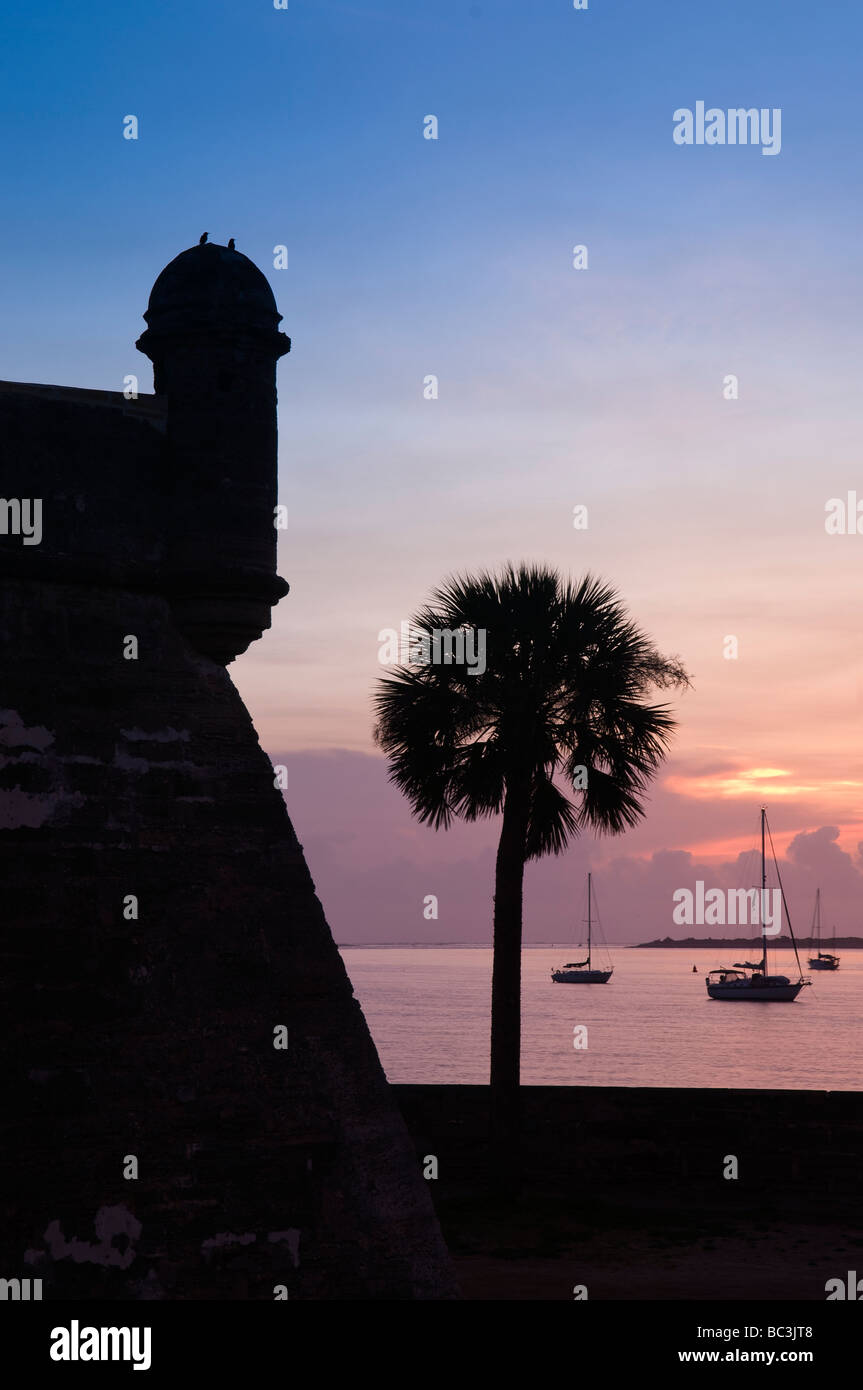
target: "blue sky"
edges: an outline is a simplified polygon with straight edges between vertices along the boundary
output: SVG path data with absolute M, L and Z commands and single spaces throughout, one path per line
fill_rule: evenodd
M 519 267 L 528 290 L 533 262 L 567 280 L 567 248 L 576 236 L 593 247 L 596 270 L 666 269 L 684 255 L 773 232 L 782 217 L 788 238 L 811 229 L 821 200 L 847 214 L 856 202 L 860 20 L 851 6 L 827 12 L 807 3 L 729 3 L 711 10 L 688 3 L 593 3 L 586 13 L 564 3 L 316 3 L 293 0 L 285 13 L 263 2 L 7 6 L 2 35 L 0 102 L 4 128 L 5 250 L 17 267 L 5 290 L 6 372 L 52 370 L 56 379 L 109 385 L 158 267 L 207 228 L 216 241 L 230 237 L 267 268 L 276 242 L 289 244 L 292 266 L 277 289 L 301 342 L 349 374 L 356 365 L 356 320 L 381 313 L 432 349 L 465 335 L 467 306 L 501 326 L 507 318 L 494 284 L 500 262 Z M 716 104 L 783 107 L 783 152 L 771 161 L 754 150 L 679 150 L 670 141 L 671 112 L 700 98 Z M 818 224 L 825 256 L 853 249 L 836 218 Z M 429 111 L 441 119 L 438 144 L 420 139 L 421 119 Z M 141 120 L 138 142 L 121 139 L 121 118 L 131 111 Z

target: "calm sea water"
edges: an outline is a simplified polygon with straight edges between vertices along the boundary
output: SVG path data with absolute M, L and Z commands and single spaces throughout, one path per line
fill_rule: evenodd
M 863 1090 L 863 951 L 843 950 L 839 972 L 810 974 L 814 984 L 790 1004 L 739 1004 L 708 1000 L 704 982 L 706 971 L 723 962 L 705 950 L 631 949 L 614 952 L 614 975 L 606 986 L 551 984 L 550 969 L 573 957 L 565 949 L 526 948 L 523 957 L 523 1023 L 522 1080 L 525 1084 L 826 1089 Z M 485 948 L 342 948 L 342 956 L 391 1083 L 484 1084 L 488 1082 L 491 951 Z M 771 971 L 794 975 L 784 952 L 771 959 Z M 587 1049 L 573 1048 L 574 1026 L 587 1025 Z

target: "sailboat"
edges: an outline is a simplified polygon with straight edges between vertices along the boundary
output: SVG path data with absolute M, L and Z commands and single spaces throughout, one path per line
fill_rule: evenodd
M 799 978 L 794 981 L 783 975 L 769 975 L 767 963 L 767 938 L 763 930 L 764 911 L 760 913 L 762 924 L 762 956 L 760 962 L 740 962 L 731 967 L 721 967 L 709 972 L 706 978 L 707 991 L 710 999 L 745 1002 L 790 1002 L 796 999 L 802 988 L 812 983 L 802 976 L 790 919 L 782 892 L 782 900 L 798 967 Z M 761 904 L 766 903 L 767 879 L 765 845 L 766 809 L 761 808 Z
M 613 972 L 613 966 L 607 969 L 593 969 L 591 963 L 591 954 L 592 914 L 591 907 L 593 895 L 592 888 L 592 875 L 588 872 L 588 913 L 587 956 L 586 960 L 568 963 L 561 968 L 551 972 L 552 982 L 595 984 L 607 983 Z
M 808 962 L 809 967 L 814 970 L 823 970 L 834 971 L 839 968 L 840 958 L 834 953 L 821 951 L 821 925 L 820 886 L 816 892 L 812 934 L 815 938 L 817 946 L 817 954 L 809 957 Z

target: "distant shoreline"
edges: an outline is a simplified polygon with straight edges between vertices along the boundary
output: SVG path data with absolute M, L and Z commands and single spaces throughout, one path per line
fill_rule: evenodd
M 707 938 L 659 939 L 642 943 L 608 943 L 609 950 L 650 949 L 717 949 L 744 948 L 751 951 L 759 946 L 758 938 Z M 490 942 L 478 943 L 443 941 L 439 942 L 337 942 L 337 949 L 371 949 L 375 950 L 394 949 L 451 949 L 492 950 Z M 822 941 L 821 949 L 828 952 L 832 950 L 863 949 L 863 936 L 838 937 L 828 942 Z M 547 942 L 543 943 L 524 943 L 523 950 L 572 950 L 572 943 Z M 769 941 L 770 949 L 789 949 L 793 946 L 790 938 L 784 936 Z M 797 938 L 798 949 L 812 949 L 817 943 L 811 937 Z
M 744 947 L 750 950 L 759 944 L 759 938 L 747 937 L 739 938 L 696 938 L 674 939 L 666 938 L 638 944 L 633 949 L 690 948 L 694 949 Z M 842 949 L 863 948 L 863 937 L 852 936 L 831 938 L 829 942 L 822 939 L 821 950 L 825 952 Z M 769 939 L 769 947 L 774 948 L 793 948 L 791 937 L 783 936 L 775 939 Z M 812 949 L 819 943 L 812 937 L 799 937 L 796 941 L 798 948 Z

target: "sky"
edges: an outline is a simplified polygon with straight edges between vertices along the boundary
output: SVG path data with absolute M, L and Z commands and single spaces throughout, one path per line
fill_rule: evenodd
M 564 938 L 587 866 L 607 881 L 612 935 L 623 941 L 670 933 L 670 892 L 704 873 L 734 881 L 765 801 L 804 920 L 818 881 L 843 933 L 860 930 L 863 825 L 859 728 L 863 697 L 860 577 L 863 535 L 826 533 L 825 507 L 863 486 L 859 457 L 860 16 L 853 7 L 732 0 L 721 7 L 591 1 L 584 12 L 561 0 L 487 4 L 292 0 L 284 11 L 264 1 L 6 6 L 0 36 L 5 201 L 2 378 L 114 389 L 133 371 L 151 391 L 150 364 L 134 349 L 151 284 L 163 265 L 207 230 L 212 241 L 235 243 L 268 274 L 294 348 L 279 364 L 280 500 L 290 508 L 279 568 L 292 587 L 267 634 L 230 668 L 271 759 L 289 767 L 287 801 L 338 940 L 488 940 L 496 824 L 434 832 L 413 822 L 372 743 L 371 693 L 381 673 L 378 633 L 407 619 L 448 574 L 530 559 L 608 579 L 663 652 L 681 655 L 694 687 L 674 700 L 680 728 L 641 825 L 615 840 L 580 841 L 564 859 L 529 868 L 525 939 Z M 675 110 L 709 107 L 781 109 L 781 147 L 675 144 Z M 440 919 L 422 918 L 422 895 L 439 892 Z M 122 138 L 127 115 L 138 117 L 138 140 Z M 274 247 L 288 246 L 288 269 L 274 269 Z M 588 268 L 573 268 L 574 246 L 587 246 Z M 573 507 L 587 507 L 587 529 L 573 527 Z M 428 375 L 438 377 L 438 399 L 423 398 Z M 423 138 L 427 116 L 437 117 L 438 139 Z

